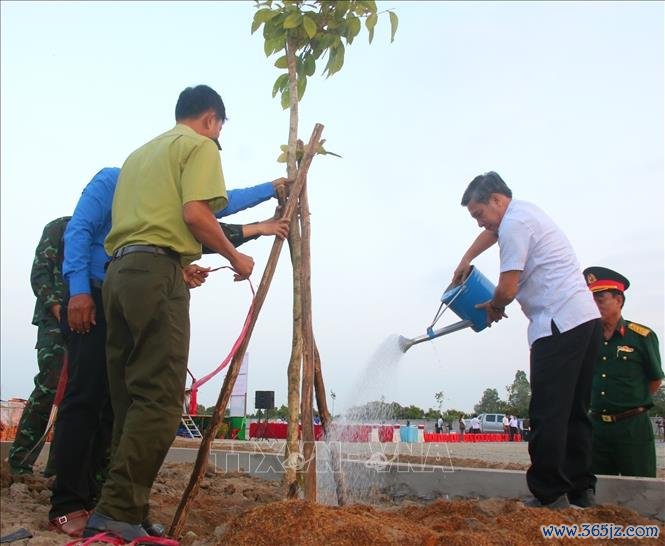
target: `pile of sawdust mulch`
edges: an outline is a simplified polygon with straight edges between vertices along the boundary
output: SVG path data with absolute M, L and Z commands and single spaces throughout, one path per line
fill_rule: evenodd
M 251 509 L 232 521 L 220 537 L 217 545 L 252 546 L 321 546 L 352 546 L 373 545 L 380 546 L 423 545 L 481 546 L 493 545 L 530 546 L 534 544 L 579 544 L 579 539 L 551 540 L 542 539 L 541 526 L 550 524 L 613 523 L 619 525 L 658 525 L 659 522 L 645 518 L 631 510 L 610 505 L 585 510 L 571 509 L 560 511 L 526 508 L 517 500 L 489 499 L 476 501 L 464 500 L 447 501 L 439 500 L 426 505 L 411 503 L 407 506 L 384 509 L 362 505 L 342 507 L 329 507 L 298 500 L 274 502 Z M 660 523 L 661 539 L 640 539 L 639 545 L 662 545 L 663 527 Z M 610 544 L 634 544 L 634 540 L 614 540 Z M 593 540 L 594 545 L 609 544 L 611 541 Z

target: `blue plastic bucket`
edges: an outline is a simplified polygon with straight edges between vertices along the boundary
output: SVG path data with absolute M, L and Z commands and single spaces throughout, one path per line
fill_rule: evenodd
M 487 318 L 485 309 L 476 309 L 475 305 L 489 300 L 493 297 L 495 286 L 476 268 L 472 266 L 471 272 L 462 284 L 449 289 L 442 295 L 441 301 L 449 306 L 461 319 L 472 321 L 472 330 L 479 332 L 487 327 Z
M 418 443 L 418 428 L 415 426 L 404 426 L 400 428 L 400 441 L 408 443 Z

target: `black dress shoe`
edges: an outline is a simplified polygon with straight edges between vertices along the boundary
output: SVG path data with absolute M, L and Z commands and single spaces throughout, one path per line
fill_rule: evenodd
M 593 489 L 590 488 L 581 492 L 573 493 L 572 492 L 568 494 L 568 498 L 569 502 L 572 507 L 581 508 L 588 508 L 592 507 L 597 506 L 597 502 L 595 497 L 595 493 Z
M 546 508 L 554 510 L 557 510 L 570 508 L 570 505 L 566 495 L 562 495 L 555 500 L 546 503 L 534 497 L 523 502 L 524 506 L 528 508 Z
M 147 518 L 142 522 L 142 526 L 145 530 L 150 536 L 161 537 L 165 536 L 165 531 L 166 533 L 165 527 L 161 524 L 156 522 L 152 522 Z
M 126 541 L 130 542 L 141 537 L 149 536 L 144 528 L 139 524 L 133 524 L 115 520 L 96 511 L 90 517 L 83 531 L 83 538 L 89 538 L 101 532 L 109 532 L 120 537 Z

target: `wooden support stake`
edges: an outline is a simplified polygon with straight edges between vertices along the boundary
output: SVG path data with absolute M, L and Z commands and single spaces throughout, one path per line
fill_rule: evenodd
M 301 414 L 303 449 L 304 468 L 302 470 L 304 486 L 304 499 L 311 502 L 316 502 L 316 450 L 313 425 L 313 399 L 314 363 L 311 286 L 311 263 L 310 240 L 311 229 L 306 180 L 300 196 L 301 252 L 301 302 L 302 310 L 301 314 L 303 346 L 303 356 L 301 398 Z
M 233 358 L 221 389 L 211 420 L 209 428 L 204 433 L 190 480 L 184 492 L 175 514 L 168 534 L 172 537 L 180 536 L 187 519 L 190 508 L 197 494 L 202 480 L 206 470 L 210 447 L 220 425 L 228 403 L 258 316 L 263 304 L 273 277 L 283 242 L 280 238 L 275 238 L 265 270 L 254 299 L 254 308 L 246 335 Z M 323 125 L 317 123 L 314 128 L 295 181 L 291 190 L 291 195 L 284 210 L 283 217 L 288 219 L 292 217 L 298 202 L 298 197 L 305 183 L 307 172 L 318 147 L 323 129 Z
M 302 363 L 303 340 L 302 331 L 301 274 L 301 241 L 299 215 L 299 206 L 291 221 L 288 240 L 292 266 L 292 281 L 293 291 L 292 312 L 293 316 L 292 331 L 292 347 L 287 370 L 288 419 L 287 424 L 287 436 L 285 444 L 284 461 L 284 468 L 285 472 L 283 478 L 287 493 L 287 498 L 299 498 L 300 486 L 297 470 L 301 461 L 300 452 L 299 426 L 300 406 L 300 382 Z

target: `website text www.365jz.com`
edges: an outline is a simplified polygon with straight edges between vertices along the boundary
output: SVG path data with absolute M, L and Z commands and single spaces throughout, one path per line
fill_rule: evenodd
M 617 538 L 632 539 L 658 538 L 660 534 L 660 528 L 656 525 L 631 525 L 625 526 L 612 523 L 583 523 L 579 524 L 544 525 L 540 527 L 542 535 L 545 539 L 570 538 L 591 539 L 613 539 Z

